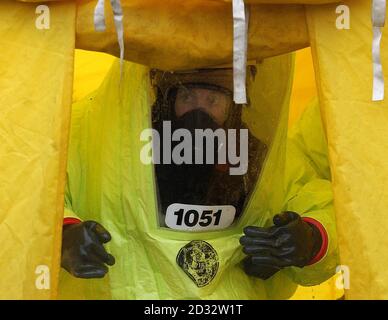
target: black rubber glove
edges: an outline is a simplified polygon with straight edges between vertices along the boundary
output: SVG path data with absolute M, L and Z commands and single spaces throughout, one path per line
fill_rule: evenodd
M 107 230 L 95 221 L 86 221 L 78 224 L 68 225 L 63 227 L 62 252 L 61 266 L 71 274 L 78 278 L 103 278 L 108 271 L 108 267 L 106 265 L 112 266 L 115 262 L 114 258 L 111 254 L 107 253 L 103 245 L 111 240 L 111 236 Z
M 277 215 L 273 218 L 274 226 L 267 228 L 263 228 L 251 226 L 244 228 L 244 236 L 240 240 L 244 253 L 248 255 L 247 259 L 243 262 L 245 271 L 248 275 L 256 276 L 262 279 L 266 279 L 270 277 L 282 268 L 292 266 L 300 267 L 301 268 L 305 266 L 314 258 L 321 248 L 322 240 L 319 230 L 317 228 L 302 220 L 300 216 L 294 212 L 285 212 Z
M 252 259 L 254 258 L 251 256 L 247 256 L 243 261 L 243 268 L 246 274 L 250 276 L 257 277 L 263 280 L 266 280 L 273 276 L 276 273 L 282 269 L 279 267 L 275 267 L 270 265 L 255 263 L 253 263 Z

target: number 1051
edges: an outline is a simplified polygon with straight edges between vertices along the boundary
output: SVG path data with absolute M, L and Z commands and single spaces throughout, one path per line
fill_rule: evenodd
M 233 223 L 236 209 L 232 206 L 203 206 L 183 204 L 172 204 L 167 208 L 165 221 L 167 226 L 172 229 L 190 231 L 202 231 L 223 229 L 229 226 Z
M 193 227 L 198 224 L 202 227 L 206 227 L 212 224 L 215 226 L 218 226 L 221 218 L 222 210 L 219 210 L 215 212 L 211 210 L 206 210 L 202 211 L 201 216 L 198 211 L 191 209 L 186 212 L 183 208 L 173 213 L 177 218 L 176 224 L 181 226 L 183 222 L 187 227 Z

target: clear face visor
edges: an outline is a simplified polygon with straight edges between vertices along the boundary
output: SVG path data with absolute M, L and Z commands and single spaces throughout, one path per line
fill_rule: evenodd
M 160 227 L 186 232 L 206 232 L 230 229 L 246 214 L 265 214 L 265 210 L 270 204 L 274 192 L 281 188 L 272 188 L 273 181 L 282 181 L 280 166 L 283 152 L 280 145 L 283 134 L 278 134 L 279 130 L 286 124 L 287 116 L 284 112 L 287 99 L 287 86 L 273 75 L 275 70 L 288 75 L 289 69 L 281 58 L 265 61 L 258 66 L 259 71 L 249 81 L 248 88 L 250 103 L 248 107 L 234 104 L 232 93 L 227 89 L 201 83 L 180 83 L 178 79 L 169 90 L 164 82 L 158 87 L 160 91 L 154 107 L 154 130 L 159 133 L 161 149 L 160 157 L 161 161 L 155 165 L 155 173 L 158 196 L 158 222 Z M 219 78 L 219 83 L 227 83 L 226 79 Z
M 159 206 L 159 226 L 189 232 L 198 232 L 222 230 L 232 226 L 241 215 L 258 178 L 267 150 L 267 146 L 250 134 L 249 129 L 242 123 L 241 114 L 241 106 L 234 105 L 231 91 L 216 86 L 199 84 L 185 84 L 174 88 L 167 94 L 169 113 L 169 119 L 164 118 L 155 125 L 155 129 L 159 132 L 162 152 L 161 159 L 168 159 L 167 163 L 163 161 L 155 166 Z

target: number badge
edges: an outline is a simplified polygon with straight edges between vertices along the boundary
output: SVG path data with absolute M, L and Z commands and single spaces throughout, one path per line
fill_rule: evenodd
M 167 209 L 165 220 L 166 225 L 171 229 L 188 231 L 193 232 L 198 232 L 224 229 L 230 226 L 234 221 L 236 210 L 233 206 L 229 205 L 219 206 L 204 206 L 185 204 L 175 203 L 170 205 Z

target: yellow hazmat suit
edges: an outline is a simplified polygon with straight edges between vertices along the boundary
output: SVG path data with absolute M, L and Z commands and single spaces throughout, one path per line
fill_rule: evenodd
M 153 165 L 142 165 L 139 154 L 144 142 L 140 142 L 140 134 L 143 129 L 151 127 L 151 109 L 154 99 L 150 85 L 149 68 L 125 62 L 121 82 L 119 62 L 115 62 L 106 78 L 98 90 L 74 104 L 69 153 L 65 216 L 98 221 L 112 233 L 112 240 L 106 247 L 116 258 L 116 263 L 104 279 L 88 280 L 76 279 L 63 270 L 60 279 L 60 298 L 167 299 L 249 299 L 290 298 L 298 285 L 315 285 L 324 281 L 334 274 L 337 263 L 335 225 L 334 221 L 329 169 L 318 109 L 316 105 L 308 110 L 288 141 L 287 163 L 285 146 L 287 131 L 288 108 L 294 59 L 290 55 L 267 59 L 257 66 L 258 73 L 250 88 L 251 106 L 244 109 L 243 118 L 254 135 L 269 145 L 270 149 L 264 168 L 242 218 L 228 230 L 203 233 L 187 233 L 158 227 L 157 201 Z M 302 268 L 286 268 L 267 281 L 246 276 L 239 263 L 244 258 L 239 241 L 243 227 L 248 225 L 271 226 L 273 215 L 283 210 L 293 210 L 304 216 L 317 220 L 323 225 L 329 236 L 329 242 L 324 257 L 315 264 Z M 200 288 L 181 270 L 176 261 L 179 250 L 192 240 L 206 240 L 218 254 L 219 269 L 211 284 Z

